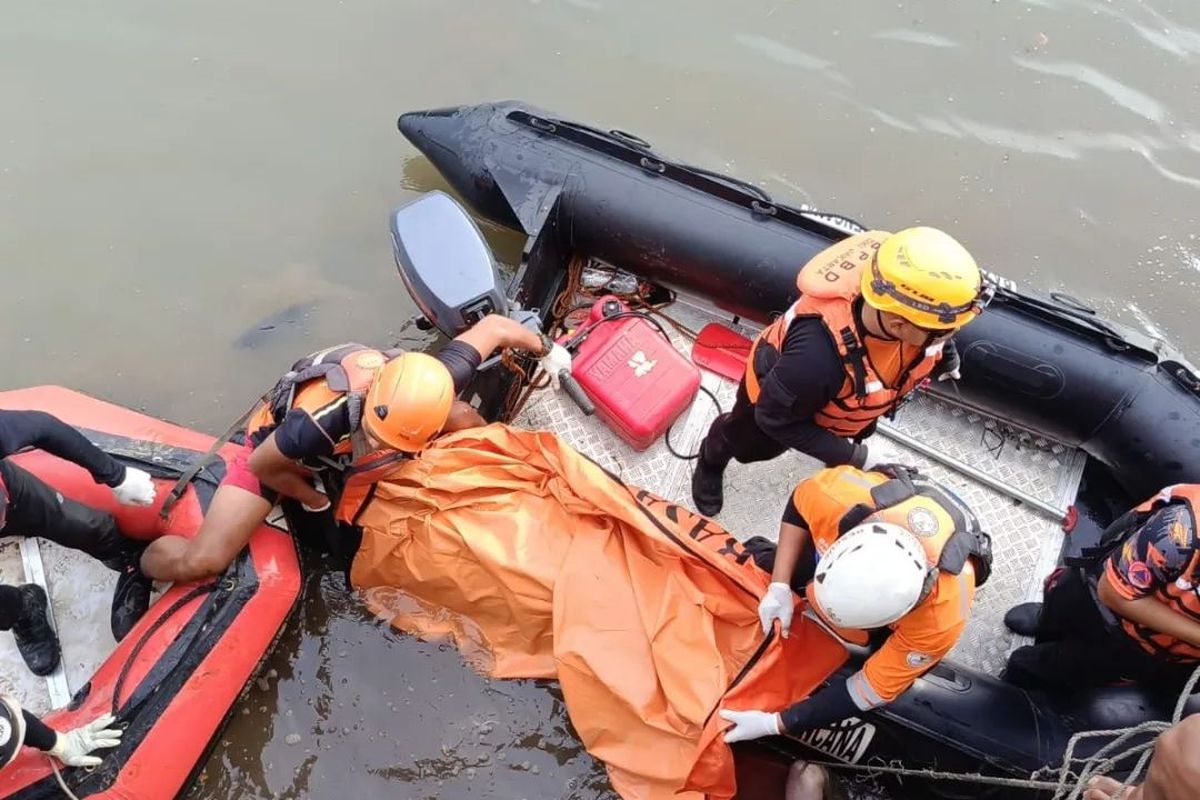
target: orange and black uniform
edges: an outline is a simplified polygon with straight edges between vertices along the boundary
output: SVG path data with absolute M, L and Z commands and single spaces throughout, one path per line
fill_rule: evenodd
M 910 612 L 887 628 L 872 632 L 840 631 L 847 640 L 882 642 L 857 672 L 844 681 L 836 680 L 807 699 L 788 708 L 782 716 L 786 730 L 793 732 L 819 727 L 893 701 L 953 648 L 967 623 L 976 588 L 985 581 L 990 570 L 990 543 L 971 510 L 947 488 L 915 472 L 899 469 L 891 474 L 844 466 L 822 470 L 798 486 L 785 509 L 783 521 L 809 530 L 810 550 L 802 555 L 791 584 L 797 592 L 805 591 L 815 571 L 817 554 L 828 549 L 840 536 L 858 524 L 884 521 L 902 526 L 921 540 L 930 566 L 924 596 Z
M 888 233 L 874 231 L 847 238 L 816 255 L 801 271 L 797 281 L 802 295 L 786 314 L 766 328 L 756 340 L 732 411 L 716 418 L 701 448 L 705 466 L 723 468 L 732 458 L 744 463 L 773 459 L 791 447 L 832 466 L 844 464 L 863 465 L 867 448 L 855 443 L 873 433 L 875 420 L 891 411 L 924 378 L 957 368 L 960 359 L 951 340 L 927 349 L 869 335 L 860 321 L 864 301 L 858 286 L 860 275 Z
M 1099 601 L 1096 587 L 1102 573 L 1118 594 L 1130 600 L 1149 597 L 1194 620 L 1200 621 L 1200 536 L 1195 512 L 1200 501 L 1200 485 L 1183 484 L 1169 487 L 1125 515 L 1107 529 L 1096 551 L 1053 575 L 1047 583 L 1034 645 L 1020 648 L 1011 656 L 1005 678 L 1028 688 L 1062 688 L 1106 684 L 1129 678 L 1167 691 L 1180 689 L 1200 660 L 1199 648 L 1116 615 Z
M 315 472 L 323 471 L 329 465 L 324 459 L 349 455 L 352 451 L 351 438 L 360 427 L 360 405 L 374 371 L 389 356 L 364 346 L 350 344 L 322 350 L 299 361 L 269 394 L 270 400 L 261 404 L 248 421 L 243 449 L 229 466 L 223 482 L 258 494 L 273 503 L 278 499 L 277 493 L 262 485 L 248 468 L 249 453 L 273 433 L 280 452 Z M 460 393 L 469 385 L 483 358 L 470 344 L 452 341 L 433 356 L 450 372 L 456 393 Z M 308 374 L 320 362 L 334 368 L 320 377 L 297 382 L 294 376 Z M 355 369 L 353 362 L 360 356 L 367 356 L 370 368 Z

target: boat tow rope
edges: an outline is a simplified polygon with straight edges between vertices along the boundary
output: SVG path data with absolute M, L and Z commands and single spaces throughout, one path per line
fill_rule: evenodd
M 112 697 L 112 715 L 117 716 L 120 710 L 120 697 L 123 685 L 138 655 L 152 636 L 175 614 L 193 600 L 213 591 L 220 585 L 217 581 L 195 586 L 177 600 L 160 615 L 143 633 L 127 657 L 115 684 Z M 80 800 L 67 784 L 61 773 L 56 759 L 47 753 L 46 757 L 60 789 L 69 800 Z M 89 774 L 93 768 L 84 768 Z
M 256 399 L 252 405 L 218 437 L 214 440 L 208 451 L 197 456 L 189 466 L 180 476 L 166 497 L 159 511 L 159 516 L 163 519 L 167 518 L 171 509 L 182 497 L 190 483 L 196 476 L 213 458 L 222 447 L 244 426 L 261 402 L 265 400 L 265 396 Z
M 1200 679 L 1200 667 L 1196 667 L 1179 696 L 1172 717 L 1169 721 L 1154 720 L 1124 729 L 1084 731 L 1075 734 L 1069 739 L 1060 767 L 1047 766 L 1033 772 L 1026 778 L 1011 778 L 989 775 L 906 768 L 894 761 L 890 764 L 857 764 L 807 759 L 805 763 L 836 770 L 866 773 L 870 776 L 886 775 L 1053 792 L 1051 800 L 1081 800 L 1091 778 L 1105 775 L 1121 762 L 1136 755 L 1138 760 L 1113 797 L 1117 800 L 1124 800 L 1126 791 L 1140 778 L 1151 758 L 1158 736 L 1181 720 L 1186 703 Z M 1087 758 L 1075 757 L 1075 749 L 1086 739 L 1112 739 Z M 765 746 L 794 759 L 794 754 L 763 741 Z M 1146 734 L 1154 735 L 1149 741 L 1127 744 L 1131 739 Z M 1057 773 L 1057 780 L 1047 780 L 1053 773 Z

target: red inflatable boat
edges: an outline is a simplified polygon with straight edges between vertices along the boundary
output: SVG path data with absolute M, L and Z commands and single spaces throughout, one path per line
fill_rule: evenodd
M 43 716 L 50 726 L 63 731 L 112 712 L 126 732 L 119 748 L 100 752 L 105 762 L 92 770 L 64 769 L 61 775 L 75 796 L 147 800 L 176 797 L 187 783 L 271 647 L 298 601 L 301 579 L 297 553 L 288 532 L 263 524 L 234 563 L 216 581 L 170 586 L 123 642 L 116 644 L 92 630 L 87 633 L 104 647 L 90 662 L 76 658 L 72 664 L 87 663 L 89 672 L 74 679 L 68 704 Z M 180 475 L 212 444 L 212 438 L 57 386 L 0 392 L 0 409 L 42 409 L 73 425 L 117 459 L 151 472 L 159 485 L 159 505 Z M 95 484 L 86 471 L 42 452 L 28 452 L 13 458 L 69 497 L 114 513 L 128 535 L 149 539 L 165 534 L 195 535 L 233 448 L 227 445 L 193 480 L 166 520 L 160 519 L 159 508 L 120 507 L 107 487 Z M 28 799 L 64 797 L 45 755 L 28 747 L 0 775 L 0 797 Z M 54 613 L 61 618 L 72 613 L 59 607 L 59 597 L 82 591 L 78 585 L 49 587 Z M 105 614 L 109 596 L 94 599 Z M 36 711 L 38 699 L 17 698 Z M 64 637 L 64 663 L 72 660 Z M 46 569 L 46 581 L 54 582 L 54 570 Z M 53 551 L 50 557 L 63 559 L 65 551 Z M 18 675 L 16 664 L 5 667 Z

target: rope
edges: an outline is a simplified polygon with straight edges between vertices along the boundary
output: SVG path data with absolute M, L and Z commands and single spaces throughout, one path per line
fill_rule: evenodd
M 1134 768 L 1125 779 L 1116 796 L 1120 798 L 1140 777 L 1151 758 L 1158 736 L 1181 720 L 1186 703 L 1200 679 L 1200 665 L 1194 671 L 1179 695 L 1170 721 L 1153 720 L 1125 729 L 1085 731 L 1074 734 L 1068 741 L 1061 766 L 1057 770 L 1057 780 L 1049 781 L 1040 777 L 1048 767 L 1033 772 L 1026 778 L 1011 778 L 973 773 L 948 772 L 929 769 L 916 769 L 878 764 L 854 764 L 810 759 L 807 763 L 834 770 L 892 775 L 930 780 L 955 781 L 965 783 L 1053 792 L 1052 800 L 1081 800 L 1090 779 L 1106 774 L 1120 763 L 1134 756 L 1139 757 Z M 1114 737 L 1087 759 L 1077 758 L 1074 753 L 1079 744 L 1087 739 Z M 1131 739 L 1143 734 L 1154 734 L 1154 739 L 1121 748 Z M 781 753 L 787 752 L 764 741 L 766 746 Z M 1071 770 L 1078 761 L 1079 771 Z
M 62 776 L 55 759 L 47 753 L 46 757 L 50 765 L 59 787 L 69 800 L 80 800 L 68 786 Z
M 120 706 L 120 698 L 124 684 L 137 657 L 153 635 L 164 625 L 166 621 L 194 599 L 215 590 L 219 586 L 218 582 L 214 581 L 209 583 L 196 586 L 177 600 L 152 623 L 141 636 L 126 659 L 115 683 L 112 698 L 112 713 L 114 717 L 119 716 Z

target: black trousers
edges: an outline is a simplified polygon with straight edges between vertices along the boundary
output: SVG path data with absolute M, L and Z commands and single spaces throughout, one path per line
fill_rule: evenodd
M 1111 625 L 1102 614 L 1082 569 L 1070 568 L 1059 573 L 1045 592 L 1035 638 L 1036 644 L 1019 648 L 1011 655 L 1004 676 L 1005 680 L 1023 688 L 1068 691 L 1130 680 L 1168 694 L 1178 694 L 1196 666 L 1167 661 L 1144 650 L 1124 633 Z
M 782 455 L 788 448 L 762 431 L 754 417 L 754 407 L 750 402 L 744 378 L 739 385 L 735 403 L 730 412 L 721 414 L 713 421 L 701 448 L 701 456 L 706 463 L 723 468 L 732 458 L 742 463 L 749 463 L 770 460 Z
M 121 533 L 112 515 L 69 499 L 37 477 L 6 459 L 0 459 L 0 472 L 7 490 L 8 500 L 5 525 L 0 531 L 0 536 L 41 537 L 66 547 L 82 551 L 103 562 L 116 562 L 139 545 Z M 0 630 L 10 630 L 21 612 L 21 597 L 16 587 L 0 584 Z

